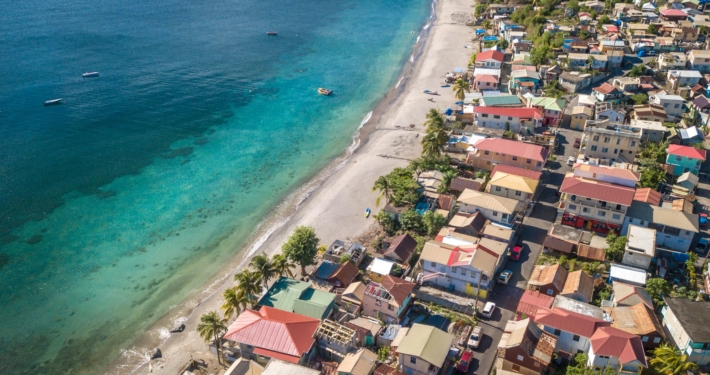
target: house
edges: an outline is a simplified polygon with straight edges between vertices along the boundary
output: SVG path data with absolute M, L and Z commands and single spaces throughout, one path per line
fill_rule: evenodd
M 680 186 L 686 189 L 690 192 L 694 191 L 699 183 L 699 179 L 698 175 L 693 174 L 690 172 L 685 172 L 679 176 L 676 182 L 676 185 Z M 692 213 L 692 207 L 691 210 Z
M 402 264 L 408 264 L 417 246 L 417 241 L 407 233 L 396 236 L 392 241 L 382 255 L 387 259 Z
M 487 220 L 482 212 L 477 212 L 470 214 L 461 213 L 459 212 L 451 218 L 448 225 L 456 233 L 477 237 L 481 235 Z
M 581 270 L 577 270 L 569 273 L 562 289 L 559 294 L 562 296 L 586 303 L 589 303 L 592 299 L 594 288 L 593 278 Z
M 264 370 L 260 375 L 280 375 L 284 374 L 295 375 L 319 375 L 321 372 L 317 370 L 311 369 L 302 365 L 295 364 L 284 360 L 276 359 L 272 359 L 266 366 Z
M 376 282 L 380 282 L 387 276 L 391 273 L 396 263 L 390 260 L 383 258 L 375 258 L 367 267 L 365 271 L 366 275 L 372 280 Z
M 265 306 L 310 317 L 321 320 L 329 317 L 335 307 L 335 294 L 329 293 L 319 290 L 313 288 L 310 283 L 296 280 L 284 277 L 281 277 L 272 285 L 264 296 L 258 302 L 257 306 Z
M 543 125 L 550 126 L 558 126 L 563 116 L 566 103 L 566 99 L 561 99 L 542 97 L 534 97 L 528 102 L 528 107 L 532 108 L 536 108 L 542 112 L 544 116 L 543 121 Z
M 355 330 L 332 320 L 324 319 L 316 331 L 314 337 L 317 343 L 317 352 L 320 357 L 332 361 L 341 362 L 349 352 L 354 351 L 357 347 L 357 334 Z
M 665 297 L 666 306 L 661 311 L 663 318 L 662 322 L 666 335 L 672 346 L 674 346 L 684 354 L 688 356 L 687 360 L 702 366 L 710 365 L 710 303 L 706 302 L 698 302 L 692 301 L 687 298 L 675 298 Z
M 353 314 L 359 314 L 364 296 L 364 293 L 366 286 L 363 282 L 354 282 L 349 285 L 343 292 L 341 296 L 340 308 L 345 310 Z
M 433 170 L 435 171 L 426 171 L 419 173 L 416 177 L 417 182 L 423 190 L 428 192 L 437 193 L 439 188 L 443 181 L 443 173 L 439 171 Z
M 347 256 L 355 265 L 359 265 L 366 256 L 366 249 L 361 243 L 353 243 L 348 247 L 342 240 L 335 240 L 326 250 L 323 257 L 327 260 L 330 260 L 338 263 L 343 256 Z
M 476 67 L 487 68 L 500 69 L 501 65 L 504 60 L 504 53 L 499 51 L 493 50 L 488 50 L 490 51 L 481 52 L 476 55 L 475 64 Z
M 571 70 L 586 70 L 589 66 L 589 55 L 585 53 L 569 53 L 567 56 L 568 68 Z
M 588 7 L 592 10 L 598 13 L 600 13 L 604 11 L 606 7 L 605 3 L 601 1 L 595 0 L 591 1 L 589 1 L 583 2 L 580 4 Z
M 481 189 L 481 187 L 485 181 L 482 179 L 472 179 L 457 177 L 451 180 L 449 190 L 453 193 L 458 194 L 462 193 L 466 189 L 477 190 L 477 191 Z
M 379 334 L 382 330 L 381 322 L 375 319 L 363 317 L 359 317 L 342 324 L 354 330 L 355 330 L 357 334 L 358 346 L 372 346 L 378 344 L 377 342 Z
M 634 306 L 641 303 L 652 309 L 654 307 L 652 298 L 645 290 L 644 288 L 620 282 L 612 282 L 612 291 L 611 302 L 614 307 L 627 307 Z
M 489 13 L 491 16 L 491 18 L 497 15 L 503 15 L 508 14 L 508 15 L 513 13 L 515 9 L 515 5 L 497 4 L 490 4 L 488 7 Z
M 651 205 L 660 206 L 661 198 L 661 194 L 657 191 L 650 188 L 638 188 L 634 197 L 634 200 L 651 204 Z
M 710 72 L 710 50 L 697 50 L 693 49 L 695 50 L 691 50 L 688 56 L 689 65 L 690 69 L 699 71 L 702 73 L 706 73 Z
M 473 85 L 472 89 L 481 91 L 486 90 L 499 90 L 499 77 L 491 74 L 478 74 L 474 76 Z
M 609 275 L 609 282 L 620 282 L 632 285 L 641 286 L 645 286 L 647 277 L 647 271 L 637 268 L 623 265 L 619 264 L 611 264 Z
M 559 294 L 563 289 L 568 275 L 568 271 L 558 264 L 553 265 L 537 265 L 535 266 L 528 282 L 528 289 L 542 293 L 553 297 Z
M 590 339 L 591 345 L 588 355 L 588 361 L 587 365 L 596 369 L 602 370 L 606 368 L 610 368 L 618 372 L 634 374 L 640 375 L 643 368 L 648 367 L 648 365 L 642 343 L 641 338 L 635 335 L 613 327 L 607 326 L 597 328 Z
M 403 372 L 409 375 L 437 375 L 447 359 L 449 350 L 455 340 L 454 336 L 434 327 L 415 323 L 409 330 L 397 349 L 399 356 L 399 363 Z
M 420 257 L 422 272 L 421 281 L 429 283 L 454 291 L 459 291 L 471 295 L 478 295 L 484 299 L 495 284 L 494 277 L 498 264 L 502 262 L 502 255 L 479 244 L 455 246 L 436 241 L 428 241 L 425 245 Z
M 559 307 L 552 307 L 551 309 L 539 310 L 534 320 L 538 324 L 543 326 L 545 331 L 554 335 L 558 338 L 555 351 L 570 358 L 579 352 L 588 353 L 590 348 L 590 339 L 596 330 L 602 327 L 611 326 L 610 322 L 606 322 L 600 319 L 584 314 L 563 309 Z
M 584 89 L 590 85 L 592 80 L 592 75 L 587 73 L 576 72 L 572 72 L 564 71 L 559 76 L 558 85 L 565 91 L 569 93 L 575 93 L 580 91 Z
M 555 297 L 528 289 L 524 291 L 524 292 L 519 301 L 516 311 L 516 320 L 521 320 L 529 317 L 534 319 L 539 309 L 550 309 Z
M 604 101 L 595 103 L 595 113 L 594 120 L 607 120 L 613 123 L 623 123 L 626 117 L 626 111 L 622 108 L 609 102 L 602 102 Z
M 314 274 L 312 281 L 325 287 L 329 286 L 332 288 L 345 288 L 353 282 L 359 273 L 358 267 L 349 261 L 342 264 L 326 260 L 319 265 Z
M 486 225 L 483 231 L 483 239 L 489 239 L 498 242 L 508 244 L 514 235 L 515 231 L 506 227 L 501 226 L 494 223 L 490 223 Z
M 656 246 L 670 249 L 686 253 L 689 249 L 695 234 L 699 233 L 698 215 L 685 212 L 657 206 L 642 202 L 634 201 L 629 208 L 626 217 L 622 231 L 622 235 L 627 234 L 628 226 L 632 224 L 643 227 L 652 228 L 656 230 Z
M 496 370 L 512 371 L 516 373 L 530 375 L 539 375 L 547 372 L 547 367 L 552 360 L 554 350 L 557 343 L 557 337 L 550 333 L 544 331 L 535 324 L 530 318 L 517 321 L 508 321 L 498 344 L 495 365 Z
M 661 342 L 665 337 L 662 327 L 652 308 L 642 303 L 637 303 L 636 305 L 630 306 L 603 307 L 606 314 L 611 318 L 613 327 L 639 337 L 645 350 L 652 350 L 660 345 Z
M 687 86 L 693 87 L 699 83 L 702 78 L 702 74 L 698 71 L 694 70 L 669 70 L 667 74 L 667 81 L 671 84 L 671 88 L 675 90 L 680 87 Z
M 318 319 L 280 310 L 263 305 L 258 311 L 250 310 L 244 310 L 230 326 L 223 338 L 238 344 L 240 349 L 242 358 L 255 359 L 259 364 L 268 362 L 269 358 L 282 360 L 297 364 L 305 364 L 313 353 L 315 346 L 314 334 L 322 322 Z
M 690 172 L 696 175 L 700 172 L 702 164 L 706 159 L 706 150 L 687 146 L 670 144 L 667 150 L 666 164 L 673 165 L 673 175 L 678 176 L 686 172 Z
M 661 11 L 660 12 L 660 18 L 664 21 L 680 21 L 687 20 L 689 15 L 685 12 L 681 10 L 675 9 L 666 9 Z
M 486 188 L 486 192 L 496 195 L 513 199 L 524 202 L 531 200 L 537 190 L 540 180 L 542 176 L 542 172 L 501 164 L 494 167 L 491 173 L 489 182 Z
M 459 208 L 461 213 L 472 214 L 476 212 L 481 212 L 485 218 L 491 221 L 507 224 L 513 223 L 517 213 L 522 211 L 522 203 L 514 199 L 498 196 L 492 194 L 470 190 L 466 189 L 459 197 Z
M 367 349 L 361 348 L 354 353 L 348 353 L 339 365 L 337 369 L 337 375 L 371 375 L 377 365 L 377 356 L 378 355 Z
M 539 171 L 541 171 L 550 151 L 541 146 L 499 138 L 488 138 L 479 141 L 475 144 L 474 151 L 468 153 L 466 163 L 478 169 L 492 170 L 495 165 L 502 164 Z
M 541 65 L 540 68 L 540 74 L 542 78 L 545 82 L 551 82 L 558 79 L 559 74 L 563 71 L 559 65 L 548 66 L 550 65 Z
M 641 133 L 641 142 L 662 142 L 665 138 L 668 129 L 664 126 L 662 122 L 658 121 L 651 121 L 631 119 L 630 124 L 631 128 L 640 129 Z
M 624 56 L 624 52 L 626 45 L 623 40 L 612 38 L 614 39 L 604 39 L 600 41 L 600 51 L 606 55 L 607 59 L 607 68 L 612 69 L 618 68 L 621 66 Z
M 603 102 L 607 102 L 618 103 L 624 98 L 625 94 L 620 90 L 616 87 L 608 83 L 604 82 L 600 86 L 592 88 L 592 94 L 598 101 Z
M 677 129 L 675 128 L 670 129 L 670 134 L 669 139 L 673 145 L 675 144 L 674 139 L 674 135 L 679 136 L 680 138 L 680 142 L 682 145 L 691 146 L 697 143 L 700 143 L 704 141 L 704 137 L 696 126 L 692 126 L 676 132 Z
M 668 116 L 663 106 L 651 104 L 645 104 L 643 105 L 634 105 L 633 108 L 634 113 L 633 118 L 637 120 L 662 122 L 666 120 Z
M 608 160 L 612 163 L 616 161 L 629 162 L 633 163 L 641 140 L 641 133 L 637 129 L 633 129 L 616 125 L 609 125 L 608 122 L 588 122 L 585 128 L 582 142 L 586 144 L 584 151 L 584 158 L 598 158 L 605 161 Z
M 456 196 L 449 194 L 438 194 L 438 198 L 435 199 L 434 212 L 441 214 L 446 220 L 450 219 L 455 210 L 456 204 Z
M 587 120 L 592 120 L 593 116 L 594 110 L 588 107 L 579 105 L 572 108 L 572 113 L 570 123 L 570 129 L 583 130 Z
M 627 232 L 627 241 L 622 261 L 622 264 L 646 270 L 650 267 L 651 262 L 656 253 L 655 243 L 656 235 L 656 230 L 654 229 L 642 227 L 634 225 L 629 225 Z
M 703 117 L 707 118 L 710 113 L 710 100 L 704 95 L 698 95 L 690 104 L 690 112 L 691 118 L 695 121 L 700 120 L 701 124 L 706 124 L 706 121 L 703 121 Z M 701 114 L 707 115 L 702 117 Z
M 655 104 L 663 107 L 666 112 L 668 120 L 672 120 L 676 117 L 681 117 L 684 112 L 684 107 L 685 99 L 679 95 L 655 94 L 649 96 L 649 104 Z
M 583 227 L 596 232 L 606 233 L 610 230 L 618 230 L 624 222 L 626 213 L 632 203 L 635 191 L 633 187 L 614 184 L 576 176 L 568 172 L 560 188 L 561 201 L 558 207 L 558 214 L 562 213 L 563 218 L 562 222 L 579 228 Z
M 366 316 L 375 317 L 390 324 L 399 324 L 406 314 L 412 302 L 412 294 L 415 284 L 393 276 L 388 275 L 384 277 L 381 283 L 373 282 L 367 285 L 364 293 L 363 304 L 363 314 Z
M 540 75 L 536 72 L 527 69 L 525 70 L 516 70 L 511 72 L 510 77 L 509 84 L 509 88 L 510 92 L 516 92 L 519 94 L 523 94 L 527 92 L 536 93 L 540 85 Z
M 641 82 L 640 78 L 624 77 L 618 77 L 613 79 L 613 86 L 626 93 L 633 93 L 641 88 Z
M 479 100 L 480 106 L 497 107 L 522 107 L 523 105 L 521 100 L 518 96 L 514 95 L 501 95 L 497 96 L 485 96 Z
M 589 95 L 579 94 L 578 97 L 578 104 L 579 106 L 583 106 L 589 108 L 593 110 L 596 108 L 597 99 L 593 96 Z
M 542 126 L 543 120 L 543 115 L 540 110 L 533 108 L 513 108 L 493 107 L 473 106 L 473 119 L 476 126 L 488 128 L 508 130 L 518 133 L 533 129 Z
M 658 55 L 658 66 L 661 71 L 666 71 L 674 69 L 684 69 L 688 61 L 688 57 L 685 53 L 677 52 L 670 52 Z

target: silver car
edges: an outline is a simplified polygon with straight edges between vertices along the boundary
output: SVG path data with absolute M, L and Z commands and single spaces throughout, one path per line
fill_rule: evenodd
M 512 271 L 508 270 L 504 270 L 500 275 L 498 278 L 498 283 L 503 284 L 508 284 L 508 283 L 512 276 Z

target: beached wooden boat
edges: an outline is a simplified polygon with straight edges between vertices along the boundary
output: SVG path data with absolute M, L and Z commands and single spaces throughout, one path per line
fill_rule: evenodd
M 332 92 L 333 91 L 328 89 L 322 88 L 318 88 L 318 93 L 322 95 L 329 96 Z
M 425 94 L 434 95 L 438 95 L 438 92 L 435 91 L 425 90 L 424 91 Z
M 369 218 L 369 217 L 371 213 L 370 207 L 369 209 L 368 207 L 365 211 L 365 218 Z

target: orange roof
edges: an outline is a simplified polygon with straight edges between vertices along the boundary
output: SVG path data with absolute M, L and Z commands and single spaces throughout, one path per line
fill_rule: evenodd
M 652 205 L 659 206 L 661 201 L 661 194 L 658 192 L 650 188 L 638 188 L 635 193 L 633 200 L 648 203 Z
M 599 327 L 610 326 L 611 323 L 607 322 L 585 315 L 565 310 L 558 307 L 555 307 L 549 310 L 545 309 L 539 309 L 534 320 L 537 323 L 588 338 L 591 338 L 592 336 Z
M 480 82 L 486 82 L 497 83 L 498 81 L 498 79 L 492 75 L 482 74 L 475 77 L 475 81 Z
M 406 281 L 400 278 L 389 275 L 387 275 L 383 280 L 381 284 L 389 293 L 394 299 L 398 305 L 402 306 L 406 300 L 411 294 L 416 284 L 411 282 Z
M 542 175 L 542 172 L 501 164 L 497 164 L 493 169 L 490 176 L 492 178 L 495 176 L 496 172 L 500 172 L 512 175 L 518 176 L 535 180 L 539 181 Z
M 487 138 L 478 141 L 474 146 L 478 150 L 502 153 L 510 155 L 545 163 L 549 151 L 540 146 L 532 144 L 519 142 L 500 138 Z M 498 108 L 505 112 L 512 108 Z M 479 108 L 496 108 L 498 107 L 476 107 Z
M 489 50 L 489 51 L 482 52 L 477 54 L 475 62 L 476 61 L 477 62 L 485 60 L 492 59 L 502 63 L 504 60 L 504 54 L 501 52 L 493 50 Z
M 572 195 L 575 195 L 586 198 L 590 198 L 626 206 L 630 206 L 633 200 L 635 188 L 619 185 L 578 177 L 568 174 L 565 178 L 560 188 L 560 192 Z
M 259 311 L 245 310 L 230 326 L 224 338 L 228 340 L 246 344 L 269 351 L 300 358 L 302 354 L 308 352 L 314 343 L 313 335 L 320 324 L 320 320 L 305 316 L 264 306 Z
M 590 276 L 581 270 L 570 272 L 568 275 L 561 293 L 562 295 L 571 294 L 577 292 L 586 297 L 591 301 L 592 299 L 594 288 L 594 282 L 591 276 Z
M 551 284 L 555 286 L 560 292 L 563 288 L 569 272 L 558 264 L 550 266 L 544 265 L 537 265 L 535 266 L 527 284 L 539 286 Z
M 517 312 L 521 313 L 533 318 L 535 317 L 539 309 L 548 309 L 551 307 L 554 300 L 554 297 L 531 290 L 526 290 L 523 294 L 520 300 L 517 308 Z
M 635 361 L 639 362 L 647 368 L 647 364 L 641 339 L 639 336 L 611 327 L 599 327 L 590 338 L 592 349 L 596 355 L 601 355 L 615 357 L 619 358 L 622 365 Z

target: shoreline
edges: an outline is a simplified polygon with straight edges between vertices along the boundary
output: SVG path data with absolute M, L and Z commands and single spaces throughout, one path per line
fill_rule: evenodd
M 274 207 L 273 212 L 259 224 L 253 234 L 236 253 L 232 260 L 218 271 L 206 286 L 196 291 L 157 322 L 127 349 L 123 350 L 124 355 L 112 363 L 105 372 L 113 374 L 143 374 L 149 372 L 146 354 L 137 352 L 144 345 L 155 341 L 155 334 L 159 333 L 163 358 L 152 363 L 154 373 L 175 374 L 187 364 L 191 357 L 209 360 L 212 355 L 195 329 L 201 315 L 207 311 L 220 309 L 222 290 L 232 286 L 231 276 L 244 267 L 251 256 L 261 250 L 270 256 L 280 252 L 281 245 L 296 225 L 313 225 L 322 243 L 327 245 L 336 239 L 349 240 L 367 231 L 376 221 L 362 217 L 365 207 L 375 208 L 376 194 L 369 191 L 377 176 L 389 173 L 393 168 L 407 165 L 407 160 L 419 157 L 419 138 L 425 113 L 431 108 L 444 109 L 455 102 L 452 91 L 438 87 L 444 73 L 453 69 L 455 65 L 448 66 L 449 61 L 467 62 L 472 50 L 463 47 L 471 44 L 472 28 L 453 18 L 454 14 L 472 13 L 471 2 L 467 0 L 433 0 L 431 15 L 422 26 L 411 56 L 401 68 L 396 82 L 365 117 L 353 136 L 353 142 L 346 150 Z M 181 323 L 187 325 L 184 332 L 163 337 L 167 330 Z M 422 94 L 423 87 L 433 88 L 441 94 L 433 97 Z M 145 358 L 142 364 L 136 367 L 140 357 Z M 405 130 L 411 123 L 416 126 L 410 130 Z M 223 242 L 234 242 L 231 237 Z

